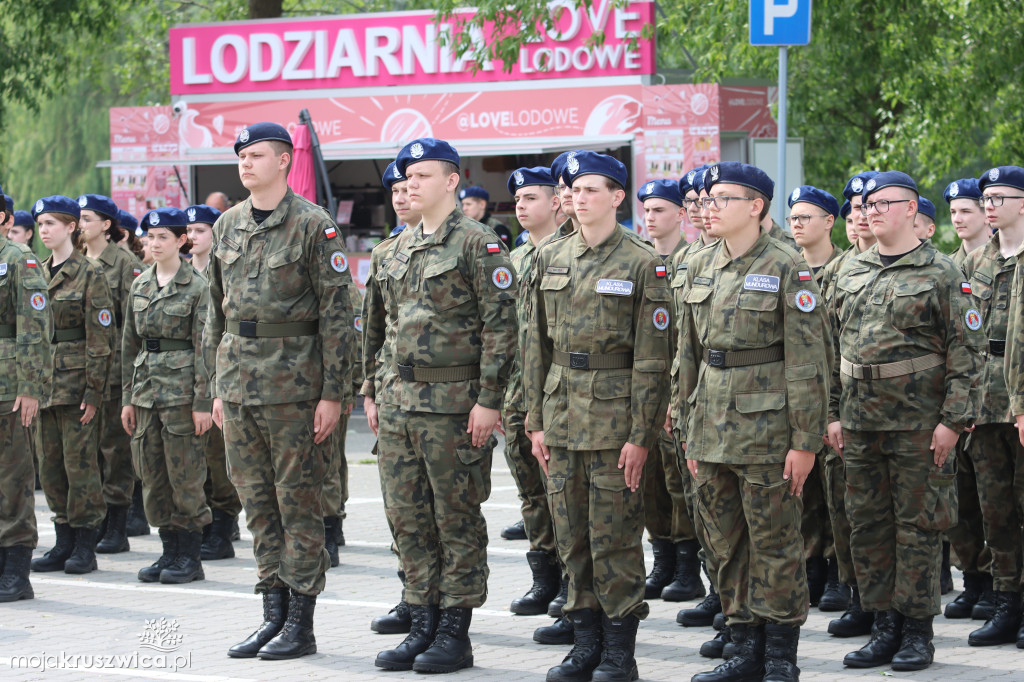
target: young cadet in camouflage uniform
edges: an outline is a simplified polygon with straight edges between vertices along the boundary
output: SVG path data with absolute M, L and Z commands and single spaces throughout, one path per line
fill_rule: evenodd
M 165 207 L 147 212 L 142 221 L 149 226 L 150 250 L 155 263 L 136 279 L 129 293 L 128 310 L 122 341 L 124 406 L 121 415 L 123 429 L 131 438 L 133 462 L 141 480 L 147 519 L 158 527 L 163 550 L 157 562 L 139 571 L 139 581 L 179 584 L 206 579 L 201 563 L 202 528 L 210 523 L 210 512 L 203 489 L 207 466 L 201 439 L 211 425 L 211 401 L 202 343 L 209 302 L 209 283 L 179 256 L 187 242 L 187 213 L 175 208 Z
M 329 559 L 324 547 L 322 489 L 333 446 L 329 440 L 341 414 L 341 403 L 349 389 L 348 346 L 353 343 L 349 264 L 335 224 L 325 211 L 289 190 L 286 180 L 292 157 L 291 139 L 282 125 L 258 122 L 242 130 L 235 144 L 241 180 L 251 196 L 224 213 L 214 226 L 215 253 L 208 270 L 211 298 L 203 348 L 213 387 L 213 419 L 223 429 L 229 473 L 244 505 L 249 529 L 253 536 L 258 579 L 255 590 L 263 596 L 265 621 L 251 636 L 228 651 L 230 657 L 293 658 L 317 652 L 312 623 L 317 595 L 323 590 Z
M 1009 400 L 1009 412 L 1016 423 L 1020 445 L 1024 446 L 1024 246 L 1015 253 L 1016 265 L 1013 277 L 1012 292 L 1008 309 L 1008 319 L 1006 337 L 1007 346 L 1004 367 L 1004 373 Z M 1003 221 L 1015 212 L 1017 225 L 1024 221 L 1024 202 L 1019 197 L 1009 198 L 1010 195 L 1004 195 L 1002 207 L 990 206 L 986 201 L 986 212 L 994 217 L 998 215 Z M 1024 495 L 1021 484 L 1024 479 L 1024 464 L 1018 453 L 1015 463 L 1014 477 L 1016 485 L 1014 500 L 1019 514 L 1024 514 Z M 1017 637 L 1017 647 L 1024 650 L 1024 621 L 1022 621 Z M 1015 195 L 1024 195 L 1024 191 L 1018 191 Z
M 0 234 L 0 357 L 7 367 L 0 377 L 0 603 L 35 598 L 29 579 L 30 560 L 38 540 L 34 499 L 35 468 L 31 450 L 26 446 L 32 425 L 52 380 L 53 359 L 48 341 L 54 331 L 46 284 L 34 254 L 25 247 Z
M 397 648 L 380 652 L 374 663 L 381 668 L 447 673 L 474 665 L 468 630 L 473 610 L 486 600 L 486 524 L 480 509 L 490 492 L 490 468 L 496 428 L 516 345 L 515 278 L 506 249 L 489 228 L 467 218 L 455 207 L 459 157 L 453 147 L 440 139 L 422 138 L 407 144 L 396 157 L 396 169 L 407 177 L 411 206 L 422 214 L 419 226 L 406 228 L 396 239 L 381 290 L 388 328 L 385 356 L 393 364 L 381 368 L 383 376 L 379 392 L 379 461 L 386 512 L 391 523 L 406 577 L 405 597 L 412 611 L 411 632 Z M 377 319 L 380 314 L 367 303 L 367 316 Z
M 845 458 L 847 511 L 852 525 L 851 546 L 863 608 L 877 613 L 868 645 L 844 657 L 845 666 L 874 667 L 891 662 L 894 670 L 917 670 L 929 666 L 933 660 L 932 621 L 940 606 L 939 587 L 941 536 L 956 520 L 955 462 L 948 460 L 959 433 L 972 424 L 977 413 L 972 388 L 980 368 L 982 318 L 957 266 L 929 242 L 920 242 L 912 230 L 918 194 L 915 182 L 903 172 L 886 171 L 864 182 L 861 211 L 867 215 L 878 246 L 847 260 L 837 278 L 831 305 L 839 361 L 833 373 L 829 431 L 830 444 Z
M 800 626 L 807 619 L 808 599 L 802 538 L 800 534 L 801 494 L 824 434 L 830 361 L 829 332 L 810 269 L 801 257 L 757 226 L 769 208 L 775 184 L 759 168 L 730 161 L 709 167 L 705 179 L 708 233 L 720 239 L 716 246 L 699 251 L 688 261 L 686 301 L 679 322 L 679 396 L 689 396 L 683 408 L 687 466 L 696 479 L 699 526 L 715 556 L 723 610 L 737 649 L 734 656 L 714 670 L 693 676 L 695 682 L 750 679 L 798 680 L 796 661 Z
M 115 340 L 115 313 L 110 292 L 100 268 L 74 248 L 80 209 L 77 201 L 60 195 L 39 199 L 32 208 L 42 242 L 53 253 L 40 267 L 48 283 L 48 295 L 54 322 L 51 351 L 54 357 L 54 374 L 39 419 L 39 480 L 54 518 L 56 542 L 52 550 L 32 561 L 32 570 L 43 572 L 63 570 L 67 573 L 82 574 L 96 570 L 95 548 L 99 527 L 106 513 L 97 455 L 99 451 L 99 426 L 97 415 L 105 393 Z
M 462 212 L 469 218 L 485 225 L 493 230 L 507 246 L 512 246 L 512 234 L 508 227 L 492 216 L 486 208 L 489 201 L 489 192 L 481 186 L 472 185 L 461 190 L 458 195 Z
M 667 405 L 667 374 L 669 367 L 670 296 L 666 266 L 651 247 L 615 222 L 615 210 L 626 197 L 627 170 L 618 159 L 583 150 L 568 157 L 563 177 L 571 184 L 579 231 L 543 246 L 535 265 L 530 322 L 524 352 L 524 384 L 533 452 L 546 472 L 548 496 L 554 518 L 556 543 L 571 583 L 564 610 L 575 630 L 575 645 L 561 664 L 549 670 L 547 680 L 593 679 L 598 680 L 636 680 L 638 673 L 634 656 L 637 627 L 650 610 L 642 598 L 645 590 L 642 544 L 643 522 L 643 467 L 649 450 L 657 444 Z
M 130 551 L 126 527 L 137 475 L 132 468 L 132 454 L 130 441 L 121 426 L 121 375 L 122 371 L 120 338 L 124 324 L 129 291 L 135 279 L 142 271 L 141 263 L 128 251 L 117 245 L 125 237 L 117 221 L 118 208 L 111 199 L 103 195 L 87 194 L 78 197 L 84 254 L 100 266 L 112 297 L 112 306 L 115 313 L 115 346 L 106 390 L 98 418 L 100 435 L 99 454 L 104 499 L 107 506 L 105 532 L 96 547 L 96 553 L 117 553 Z
M 528 234 L 527 240 L 510 254 L 521 291 L 516 303 L 519 338 L 519 349 L 514 358 L 513 368 L 505 394 L 502 418 L 506 442 L 505 457 L 518 489 L 524 526 L 530 545 L 527 558 L 533 577 L 533 585 L 526 594 L 512 602 L 510 610 L 517 615 L 538 615 L 547 613 L 550 603 L 560 590 L 561 570 L 557 555 L 551 511 L 546 494 L 544 474 L 532 452 L 532 443 L 525 429 L 526 405 L 522 379 L 523 360 L 521 352 L 528 327 L 529 301 L 528 292 L 535 274 L 533 269 L 539 248 L 556 230 L 555 217 L 561 202 L 555 191 L 557 186 L 548 167 L 523 168 L 516 169 L 508 178 L 507 186 L 516 203 L 516 214 L 520 224 Z
M 951 182 L 945 189 L 943 195 L 949 207 L 951 220 L 961 244 L 951 256 L 958 266 L 963 267 L 968 255 L 986 244 L 993 235 L 986 220 L 985 211 L 980 203 L 982 195 L 978 180 L 974 178 L 964 178 Z

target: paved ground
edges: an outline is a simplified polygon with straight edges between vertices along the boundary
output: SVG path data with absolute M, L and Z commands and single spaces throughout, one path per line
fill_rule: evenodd
M 415 673 L 383 672 L 372 666 L 377 651 L 397 644 L 402 637 L 376 635 L 367 628 L 371 618 L 388 610 L 399 598 L 400 588 L 383 513 L 377 471 L 369 453 L 373 442 L 361 418 L 356 418 L 349 436 L 350 488 L 342 566 L 329 571 L 326 590 L 317 603 L 316 630 L 320 654 L 289 662 L 229 659 L 225 652 L 230 645 L 248 635 L 261 619 L 260 601 L 251 593 L 255 577 L 250 537 L 244 529 L 233 560 L 204 563 L 207 579 L 185 587 L 141 584 L 135 577 L 138 569 L 154 561 L 160 552 L 157 535 L 131 539 L 132 552 L 99 558 L 99 570 L 82 578 L 58 574 L 32 574 L 36 599 L 0 606 L 0 680 L 98 680 L 114 678 L 172 680 L 384 680 L 423 679 Z M 493 493 L 485 507 L 490 529 L 490 595 L 486 607 L 476 611 L 471 631 L 477 667 L 457 674 L 458 680 L 543 680 L 546 670 L 560 661 L 567 648 L 534 644 L 531 631 L 552 621 L 546 617 L 514 617 L 506 610 L 511 600 L 524 592 L 529 582 L 525 543 L 500 540 L 500 528 L 519 518 L 515 486 L 499 453 L 492 473 Z M 867 638 L 841 641 L 826 634 L 828 615 L 813 610 L 800 642 L 800 662 L 805 680 L 878 679 L 879 675 L 926 680 L 1024 680 L 1024 652 L 1011 645 L 981 650 L 966 646 L 966 636 L 978 623 L 936 619 L 937 663 L 923 673 L 895 673 L 883 670 L 848 671 L 840 664 L 843 654 L 862 645 Z M 641 625 L 636 650 L 643 680 L 683 680 L 713 665 L 696 653 L 701 643 L 713 635 L 710 629 L 679 628 L 674 619 L 680 605 L 652 601 L 650 617 Z M 43 496 L 37 492 L 41 552 L 51 547 L 54 536 Z M 174 650 L 164 655 L 147 645 Z

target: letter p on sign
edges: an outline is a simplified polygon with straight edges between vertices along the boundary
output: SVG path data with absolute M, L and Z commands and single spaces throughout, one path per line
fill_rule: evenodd
M 749 18 L 750 22 L 750 44 L 755 45 L 806 45 L 810 42 L 811 0 L 750 0 Z

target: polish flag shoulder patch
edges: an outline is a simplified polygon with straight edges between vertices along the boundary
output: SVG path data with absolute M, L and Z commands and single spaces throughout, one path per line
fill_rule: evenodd
M 324 234 L 328 239 L 336 237 L 337 231 L 334 226 L 330 226 L 324 229 Z
M 812 280 L 812 273 L 809 271 L 798 271 L 798 277 L 799 281 L 808 281 Z
M 963 282 L 962 281 L 961 286 L 962 293 L 969 294 L 973 293 L 972 292 L 972 288 L 969 282 Z
M 34 268 L 37 267 L 37 261 L 34 259 L 26 259 L 25 262 L 26 267 Z
M 142 268 L 138 267 L 133 267 L 133 275 L 134 277 L 138 277 L 142 272 Z
M 666 265 L 657 265 L 655 268 L 655 273 L 656 277 L 661 278 L 667 277 L 668 271 Z
M 486 246 L 487 253 L 492 254 L 500 252 L 500 245 L 497 243 L 487 243 Z

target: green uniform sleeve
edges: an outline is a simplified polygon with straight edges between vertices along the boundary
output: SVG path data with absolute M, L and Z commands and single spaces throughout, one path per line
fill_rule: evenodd
M 46 283 L 39 271 L 39 267 L 27 267 L 25 257 L 19 257 L 16 263 L 10 263 L 14 276 L 10 293 L 17 298 L 16 349 L 17 395 L 43 400 L 47 397 L 43 395 L 45 386 L 49 385 L 53 372 L 53 357 L 49 341 L 53 333 L 53 318 Z
M 981 352 L 985 341 L 981 316 L 973 296 L 962 292 L 960 279 L 948 283 L 944 292 L 940 290 L 940 299 L 948 324 L 946 338 L 946 373 L 945 377 L 946 393 L 940 411 L 942 423 L 958 432 L 971 425 L 977 417 L 979 396 L 975 386 L 979 380 L 982 360 Z
M 469 257 L 485 251 L 484 243 L 487 237 L 481 233 L 480 237 L 467 240 L 467 257 L 475 291 L 479 317 L 481 321 L 480 391 L 477 400 L 481 406 L 498 410 L 502 409 L 505 393 L 518 345 L 515 294 L 518 288 L 517 281 L 507 249 L 502 245 L 498 253 L 481 258 Z
M 208 374 L 209 388 L 212 399 L 219 397 L 217 393 L 217 351 L 223 337 L 225 317 L 223 306 L 224 294 L 221 266 L 217 254 L 220 247 L 220 230 L 223 217 L 219 217 L 213 229 L 213 252 L 205 275 L 208 281 L 210 302 L 207 309 L 207 317 L 203 340 L 203 353 L 205 366 Z
M 128 302 L 121 342 L 122 372 L 122 406 L 132 405 L 132 399 L 134 376 L 134 364 L 139 352 L 141 345 L 135 321 L 133 298 L 138 286 L 133 285 L 128 296 Z
M 101 405 L 109 379 L 117 328 L 112 296 L 104 277 L 97 266 L 89 264 L 81 274 L 85 279 L 85 325 L 87 354 L 86 367 L 86 384 L 82 402 L 97 407 Z
M 790 429 L 790 448 L 816 453 L 822 449 L 828 415 L 829 387 L 834 354 L 831 328 L 820 291 L 814 281 L 800 281 L 798 272 L 810 270 L 802 260 L 791 268 L 790 275 L 786 280 L 784 318 L 785 378 Z
M 1014 272 L 1011 297 L 1010 301 L 1006 342 L 1007 344 L 1004 360 L 1004 372 L 1010 405 L 1010 412 L 1013 417 L 1024 414 L 1024 356 L 1024 298 L 1022 294 L 1024 290 L 1024 251 L 1019 251 L 1017 255 L 1018 262 Z
M 643 268 L 637 283 L 640 294 L 634 298 L 633 326 L 635 330 L 634 353 L 630 404 L 632 423 L 628 442 L 649 449 L 656 444 L 661 434 L 668 400 L 671 337 L 672 298 L 667 276 L 657 276 L 656 269 L 660 267 L 663 274 L 665 269 L 660 258 L 654 257 Z
M 212 401 L 210 383 L 210 375 L 205 358 L 205 354 L 203 346 L 205 327 L 209 312 L 210 293 L 208 287 L 203 285 L 200 293 L 195 302 L 192 317 L 192 341 L 194 353 L 194 373 L 195 379 L 193 405 L 193 412 L 210 412 L 212 408 Z M 197 279 L 199 275 L 194 275 Z
M 545 303 L 540 290 L 544 277 L 546 264 L 544 256 L 545 250 L 541 249 L 535 262 L 533 281 L 527 293 L 530 297 L 528 329 L 524 335 L 525 345 L 522 353 L 523 359 L 522 378 L 528 414 L 526 425 L 527 431 L 540 431 L 544 429 L 542 410 L 543 404 L 543 389 L 552 361 L 552 340 L 546 335 L 547 323 Z
M 378 250 L 389 248 L 386 244 L 375 248 L 371 256 L 371 263 L 362 304 L 362 316 L 363 332 L 361 337 L 363 382 L 360 393 L 375 400 L 376 392 L 377 357 L 385 342 L 386 324 L 386 313 L 383 296 L 378 279 L 378 272 L 383 256 Z
M 349 346 L 356 342 L 352 323 L 354 318 L 349 287 L 354 286 L 347 264 L 340 272 L 334 264 L 339 263 L 338 254 L 344 256 L 341 239 L 337 237 L 327 238 L 322 226 L 315 231 L 318 237 L 308 265 L 312 288 L 319 302 L 319 325 L 323 370 L 323 384 L 321 399 L 342 402 L 351 391 L 348 385 L 351 380 Z

